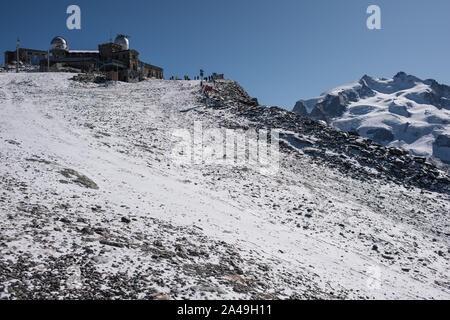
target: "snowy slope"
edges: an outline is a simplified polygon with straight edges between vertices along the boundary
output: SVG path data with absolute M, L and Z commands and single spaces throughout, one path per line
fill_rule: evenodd
M 391 79 L 382 79 L 366 76 L 356 82 L 327 91 L 318 98 L 298 101 L 293 111 L 313 119 L 324 120 L 335 128 L 348 132 L 355 131 L 362 135 L 386 146 L 392 146 L 399 147 L 408 151 L 415 155 L 438 158 L 444 162 L 450 163 L 450 87 L 438 84 L 435 80 L 422 80 L 415 77 L 401 72 Z
M 422 298 L 449 299 L 449 193 L 440 187 L 428 190 L 406 181 L 388 179 L 392 174 L 383 174 L 380 162 L 372 168 L 352 158 L 353 151 L 336 156 L 347 159 L 343 170 L 313 155 L 317 136 L 306 132 L 302 135 L 280 125 L 281 167 L 276 175 L 264 174 L 255 168 L 179 163 L 173 159 L 173 131 L 181 128 L 192 129 L 194 121 L 201 121 L 204 128 L 261 126 L 261 122 L 253 112 L 273 112 L 273 116 L 263 114 L 264 121 L 285 123 L 294 114 L 257 106 L 247 106 L 226 96 L 232 90 L 244 95 L 232 82 L 223 81 L 218 88 L 224 107 L 206 107 L 201 100 L 198 81 L 176 81 L 150 80 L 135 84 L 120 83 L 84 84 L 69 80 L 73 74 L 0 74 L 0 298 L 139 298 L 143 299 L 224 298 L 321 298 L 325 299 Z M 417 170 L 438 177 L 448 186 L 443 173 L 424 165 Z M 402 163 L 408 163 L 415 168 L 422 165 L 402 156 L 393 171 L 407 170 Z M 306 148 L 294 144 L 305 139 L 313 145 Z M 326 159 L 334 159 L 332 148 L 325 151 Z M 349 148 L 368 143 L 358 138 Z M 205 140 L 206 147 L 215 144 L 214 140 Z M 361 178 L 365 171 L 373 178 Z M 418 177 L 418 183 L 430 175 Z M 378 149 L 383 156 L 388 152 Z

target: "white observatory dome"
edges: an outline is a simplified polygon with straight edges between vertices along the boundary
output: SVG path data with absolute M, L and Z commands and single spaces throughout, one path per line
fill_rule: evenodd
M 51 42 L 51 50 L 68 50 L 68 47 L 67 42 L 64 38 L 60 37 L 55 37 Z
M 129 50 L 129 41 L 126 35 L 119 34 L 116 38 L 114 43 L 119 45 L 121 46 L 123 50 Z

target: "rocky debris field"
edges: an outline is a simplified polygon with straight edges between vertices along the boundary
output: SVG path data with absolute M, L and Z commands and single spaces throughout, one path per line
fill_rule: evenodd
M 161 299 L 177 298 L 181 299 L 204 298 L 218 295 L 227 296 L 231 291 L 252 299 L 273 299 L 278 297 L 279 292 L 265 292 L 271 282 L 278 281 L 280 287 L 296 287 L 302 285 L 299 280 L 289 280 L 276 274 L 283 269 L 276 270 L 251 255 L 244 259 L 236 248 L 221 241 L 213 241 L 205 237 L 198 228 L 177 227 L 149 216 L 137 219 L 130 214 L 122 217 L 104 216 L 112 209 L 107 205 L 86 206 L 81 198 L 74 195 L 68 202 L 61 199 L 54 191 L 48 190 L 55 198 L 52 207 L 29 203 L 30 193 L 25 182 L 2 180 L 2 185 L 7 187 L 7 192 L 22 200 L 10 209 L 2 196 L 2 209 L 12 213 L 7 215 L 7 228 L 1 227 L 0 246 L 3 250 L 0 262 L 0 288 L 4 298 L 17 299 Z M 307 298 L 322 294 L 318 288 L 312 288 L 311 292 L 292 296 L 292 298 Z M 28 239 L 33 241 L 22 246 Z M 117 269 L 113 274 L 108 269 Z M 214 282 L 208 281 L 212 277 Z
M 406 298 L 449 299 L 449 208 L 448 177 L 430 164 L 396 149 L 387 149 L 361 137 L 335 131 L 325 125 L 279 109 L 260 106 L 235 82 L 225 80 L 216 83 L 212 104 L 206 105 L 200 93 L 200 81 L 177 81 L 149 80 L 135 84 L 105 82 L 100 84 L 70 80 L 74 74 L 37 74 L 0 75 L 0 220 L 0 298 L 7 299 L 345 299 Z M 280 133 L 280 168 L 276 174 L 265 174 L 253 167 L 180 162 L 174 156 L 174 131 L 181 129 L 191 131 L 198 120 L 204 128 L 273 129 Z M 206 149 L 217 142 L 207 138 L 203 143 Z

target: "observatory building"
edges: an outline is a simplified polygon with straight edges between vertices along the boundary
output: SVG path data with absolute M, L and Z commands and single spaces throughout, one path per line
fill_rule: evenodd
M 41 60 L 41 70 L 45 72 L 48 67 L 55 71 L 67 68 L 77 69 L 83 72 L 101 71 L 106 73 L 110 79 L 128 82 L 135 82 L 147 78 L 152 78 L 163 79 L 163 69 L 143 62 L 139 60 L 139 52 L 129 48 L 129 41 L 128 36 L 119 34 L 113 43 L 100 44 L 97 50 L 93 51 L 83 50 L 70 50 L 67 41 L 61 37 L 56 37 L 51 41 L 50 50 L 51 55 L 49 61 Z
M 55 37 L 50 44 L 50 52 L 51 54 L 48 61 L 42 60 L 40 61 L 41 71 L 71 71 L 90 72 L 99 70 L 98 66 L 99 58 L 99 51 L 77 50 L 70 50 L 66 40 L 61 37 Z M 51 70 L 48 70 L 49 66 Z
M 130 48 L 130 43 L 127 35 L 118 34 L 113 44 L 112 42 L 98 45 L 98 50 L 70 50 L 68 43 L 63 37 L 56 37 L 51 41 L 49 52 L 29 49 L 19 49 L 19 59 L 22 63 L 39 65 L 41 71 L 53 71 L 90 72 L 104 72 L 112 80 L 117 80 L 127 82 L 136 82 L 146 78 L 152 78 L 163 79 L 163 69 L 159 67 L 143 62 L 139 60 L 139 52 Z M 5 54 L 5 65 L 10 64 L 17 59 L 17 51 L 7 51 Z

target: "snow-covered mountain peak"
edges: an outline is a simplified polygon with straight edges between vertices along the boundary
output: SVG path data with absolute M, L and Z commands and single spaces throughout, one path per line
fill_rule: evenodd
M 386 146 L 401 147 L 416 155 L 439 159 L 446 163 L 450 163 L 450 127 L 450 87 L 431 79 L 423 80 L 400 71 L 393 78 L 385 79 L 365 75 L 358 81 L 327 91 L 317 98 L 298 101 L 293 111 L 301 115 L 317 120 L 323 120 L 334 127 L 343 131 L 354 131 Z

